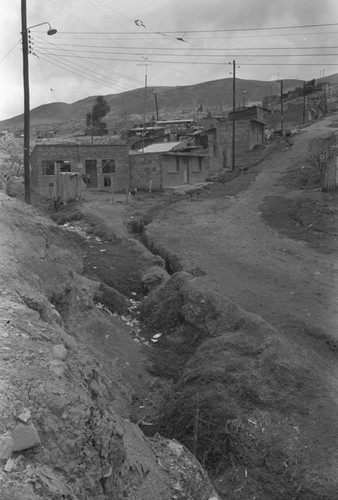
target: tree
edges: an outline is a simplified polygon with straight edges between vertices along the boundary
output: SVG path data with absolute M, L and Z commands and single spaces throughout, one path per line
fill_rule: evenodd
M 89 130 L 91 135 L 106 135 L 108 131 L 106 127 L 107 127 L 106 123 L 101 121 L 106 115 L 110 110 L 110 108 L 107 103 L 103 96 L 98 96 L 94 105 L 91 112 L 86 113 L 87 134 Z

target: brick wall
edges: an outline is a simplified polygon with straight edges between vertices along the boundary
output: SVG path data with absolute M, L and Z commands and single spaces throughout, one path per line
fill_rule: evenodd
M 41 195 L 49 196 L 49 192 L 54 180 L 54 175 L 43 175 L 42 166 L 42 161 L 70 161 L 71 169 L 72 172 L 79 172 L 85 176 L 86 170 L 85 164 L 86 160 L 97 160 L 97 188 L 100 190 L 105 189 L 110 191 L 110 187 L 104 185 L 104 177 L 113 177 L 115 192 L 124 191 L 129 185 L 128 171 L 129 159 L 129 151 L 127 145 L 109 144 L 104 145 L 94 144 L 83 145 L 61 144 L 55 144 L 49 145 L 36 145 L 30 156 L 31 172 L 31 180 L 32 190 Z M 102 171 L 102 160 L 111 160 L 112 158 L 115 162 L 115 172 L 111 174 L 104 174 Z

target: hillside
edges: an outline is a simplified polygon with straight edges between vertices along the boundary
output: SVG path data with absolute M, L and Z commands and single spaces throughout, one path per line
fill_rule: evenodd
M 214 114 L 226 111 L 232 107 L 232 88 L 233 82 L 231 77 L 187 86 L 175 86 L 147 87 L 146 107 L 145 103 L 145 89 L 141 88 L 117 94 L 106 95 L 105 99 L 110 107 L 110 111 L 105 119 L 109 130 L 126 128 L 139 121 L 141 122 L 146 108 L 146 119 L 149 120 L 156 115 L 156 110 L 154 94 L 156 93 L 160 119 L 165 119 L 187 117 L 197 117 L 197 108 L 202 107 L 204 114 L 210 111 Z M 31 127 L 36 130 L 51 126 L 63 132 L 72 133 L 84 130 L 86 113 L 91 110 L 97 96 L 91 96 L 70 104 L 62 102 L 52 103 L 39 106 L 31 110 Z M 265 96 L 280 94 L 280 85 L 278 81 L 267 81 L 236 79 L 236 105 L 242 106 L 244 97 L 246 103 L 262 101 Z M 7 130 L 23 129 L 23 115 L 19 115 L 0 122 L 0 129 Z M 303 80 L 292 79 L 283 81 L 283 90 L 287 92 L 303 85 Z M 329 84 L 338 84 L 338 73 L 324 78 Z
M 202 104 L 204 111 L 210 110 L 214 112 L 224 111 L 232 107 L 232 78 L 204 82 L 195 85 L 170 87 L 147 87 L 146 114 L 148 119 L 156 114 L 154 92 L 157 96 L 160 118 L 165 118 L 185 116 L 195 116 L 197 108 Z M 55 125 L 61 128 L 63 123 L 76 130 L 84 126 L 86 113 L 90 111 L 95 101 L 96 96 L 89 97 L 69 104 L 63 102 L 46 104 L 31 110 L 31 127 L 38 126 Z M 141 120 L 144 112 L 144 87 L 119 94 L 106 95 L 105 98 L 111 110 L 105 119 L 109 127 L 116 126 L 127 126 L 130 121 Z M 252 102 L 261 101 L 266 95 L 279 93 L 279 85 L 277 81 L 272 82 L 236 79 L 236 103 L 242 103 L 244 90 L 246 102 Z M 0 129 L 12 130 L 23 127 L 23 115 L 19 115 L 0 122 Z M 284 91 L 300 86 L 302 82 L 298 80 L 284 80 Z

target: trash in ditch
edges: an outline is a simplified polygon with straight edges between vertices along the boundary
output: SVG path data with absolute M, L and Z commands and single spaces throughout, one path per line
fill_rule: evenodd
M 162 335 L 162 333 L 158 333 L 154 335 L 153 336 L 152 338 L 154 339 L 157 339 L 161 337 Z
M 101 249 L 100 252 L 106 252 L 106 249 Z
M 154 343 L 157 343 L 158 341 L 158 339 L 151 338 L 153 339 L 150 340 Z

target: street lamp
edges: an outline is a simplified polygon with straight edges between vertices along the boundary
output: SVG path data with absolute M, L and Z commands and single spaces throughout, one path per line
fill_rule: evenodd
M 41 23 L 28 27 L 27 26 L 26 0 L 21 0 L 22 43 L 23 57 L 23 76 L 24 98 L 24 159 L 23 157 L 24 168 L 25 203 L 30 204 L 31 202 L 31 190 L 29 157 L 30 149 L 30 106 L 29 83 L 29 73 L 28 56 L 29 52 L 28 39 L 28 35 L 29 29 L 46 24 L 48 24 L 49 28 L 47 32 L 48 35 L 53 35 L 58 31 L 52 28 L 48 22 Z

